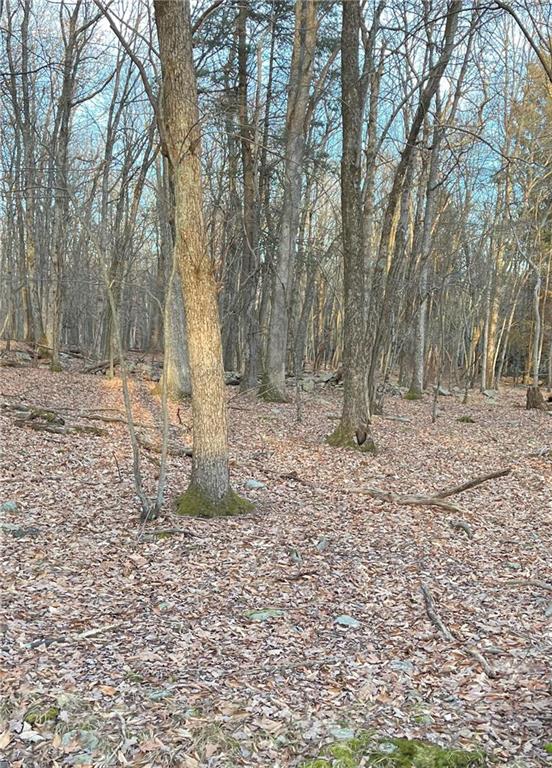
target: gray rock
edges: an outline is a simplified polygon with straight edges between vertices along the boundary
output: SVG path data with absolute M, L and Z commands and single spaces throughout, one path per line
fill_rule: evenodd
M 302 381 L 302 387 L 303 391 L 308 392 L 314 392 L 315 390 L 315 382 L 313 379 L 309 378 Z
M 0 530 L 5 533 L 8 533 L 16 539 L 23 538 L 36 538 L 40 532 L 40 528 L 33 526 L 23 526 L 11 523 L 0 523 Z
M 316 375 L 316 379 L 320 382 L 325 384 L 326 383 L 331 382 L 335 375 L 333 372 L 325 371 L 327 372 L 321 372 Z
M 17 503 L 14 501 L 6 501 L 0 505 L 0 513 L 14 513 L 18 511 Z
M 392 670 L 404 672 L 411 675 L 414 671 L 414 666 L 411 661 L 396 660 L 392 660 L 389 665 Z
M 235 386 L 240 384 L 240 380 L 241 378 L 239 373 L 234 371 L 225 371 L 224 375 L 225 383 L 226 385 Z
M 337 624 L 349 628 L 353 628 L 355 629 L 360 627 L 360 622 L 352 616 L 347 615 L 342 615 L 338 616 L 333 620 Z
M 250 490 L 256 490 L 265 489 L 267 488 L 266 484 L 257 480 L 253 479 L 248 479 L 245 484 L 245 487 Z
M 451 396 L 452 394 L 449 390 L 444 387 L 440 386 L 439 387 L 436 393 L 440 396 Z
M 494 399 L 498 396 L 498 392 L 496 390 L 488 389 L 483 391 L 483 395 L 488 398 L 490 399 Z

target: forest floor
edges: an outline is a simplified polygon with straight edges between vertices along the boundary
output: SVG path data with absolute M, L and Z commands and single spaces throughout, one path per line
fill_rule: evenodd
M 84 415 L 123 413 L 120 381 L 74 373 L 52 374 L 40 368 L 0 369 L 0 401 L 54 407 L 72 420 L 105 428 L 108 434 L 48 434 L 17 426 L 13 411 L 0 410 L 0 497 L 2 544 L 0 767 L 21 768 L 74 765 L 146 767 L 297 766 L 324 744 L 362 727 L 387 735 L 425 738 L 440 744 L 483 749 L 500 764 L 521 767 L 547 765 L 546 744 L 552 741 L 551 667 L 552 651 L 552 458 L 530 454 L 552 445 L 552 414 L 524 410 L 525 389 L 507 388 L 493 401 L 475 392 L 465 406 L 459 397 L 441 397 L 438 421 L 432 425 L 430 397 L 416 403 L 388 396 L 384 413 L 409 421 L 374 418 L 374 434 L 379 450 L 377 457 L 329 447 L 324 440 L 340 411 L 341 393 L 328 385 L 303 396 L 303 422 L 297 423 L 295 405 L 260 404 L 228 387 L 233 486 L 257 504 L 253 513 L 222 520 L 177 519 L 170 510 L 174 497 L 187 486 L 190 458 L 169 458 L 168 497 L 162 519 L 149 523 L 141 539 L 127 430 L 123 422 L 84 421 Z M 474 536 L 450 524 L 457 515 L 435 507 L 404 506 L 359 494 L 367 486 L 404 493 L 430 493 L 510 465 L 512 472 L 453 497 Z M 151 437 L 160 415 L 151 382 L 131 381 L 136 418 Z M 191 446 L 191 410 L 186 404 L 171 408 L 171 423 L 182 444 Z M 448 641 L 429 616 L 421 589 L 428 588 L 439 616 L 455 637 Z M 157 455 L 144 451 L 142 464 L 147 490 L 154 492 Z M 151 530 L 176 527 L 185 532 L 158 538 Z M 457 421 L 468 414 L 475 423 Z

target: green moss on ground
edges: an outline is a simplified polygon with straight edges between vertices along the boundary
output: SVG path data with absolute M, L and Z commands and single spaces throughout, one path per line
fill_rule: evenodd
M 32 420 L 36 419 L 44 421 L 50 424 L 58 424 L 62 425 L 65 423 L 63 418 L 57 413 L 53 411 L 45 409 L 37 408 L 33 408 L 30 413 L 30 417 Z
M 403 395 L 403 399 L 408 400 L 414 401 L 417 400 L 421 400 L 423 397 L 423 393 L 415 390 L 409 390 Z
M 52 706 L 44 710 L 32 707 L 24 716 L 23 720 L 30 725 L 40 725 L 57 719 L 59 715 L 60 711 L 59 707 Z
M 205 494 L 195 485 L 190 485 L 186 492 L 177 498 L 176 503 L 176 513 L 183 516 L 187 516 L 209 518 L 234 516 L 251 511 L 254 507 L 253 503 L 246 499 L 240 496 L 231 489 L 224 498 L 216 502 L 211 499 Z
M 485 755 L 481 752 L 469 752 L 464 750 L 443 748 L 427 742 L 402 738 L 384 739 L 378 738 L 367 732 L 360 732 L 355 738 L 337 742 L 328 746 L 322 756 L 303 764 L 302 768 L 355 768 L 373 766 L 379 768 L 483 768 L 486 764 Z
M 373 440 L 369 435 L 362 445 L 359 445 L 354 436 L 351 429 L 345 427 L 340 423 L 332 433 L 326 437 L 326 442 L 333 447 L 340 447 L 352 449 L 366 453 L 376 454 L 377 450 Z
M 475 423 L 475 421 L 471 416 L 467 415 L 459 417 L 455 420 L 458 422 L 463 423 L 467 423 L 471 424 Z

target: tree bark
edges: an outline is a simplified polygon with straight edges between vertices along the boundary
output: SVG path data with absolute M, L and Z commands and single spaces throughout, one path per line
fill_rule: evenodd
M 233 514 L 244 508 L 245 503 L 232 492 L 229 481 L 227 424 L 217 292 L 212 262 L 209 258 L 203 219 L 203 191 L 200 161 L 201 138 L 196 79 L 192 50 L 192 39 L 189 0 L 153 0 L 162 68 L 163 90 L 163 112 L 161 132 L 172 167 L 175 191 L 175 256 L 181 280 L 186 311 L 186 325 L 192 389 L 193 435 L 193 458 L 190 485 L 178 502 L 178 511 L 183 514 L 213 516 Z
M 267 400 L 279 402 L 288 400 L 285 389 L 285 370 L 287 350 L 288 313 L 296 250 L 296 243 L 299 226 L 305 138 L 305 124 L 314 59 L 317 29 L 316 0 L 299 0 L 295 4 L 295 31 L 289 85 L 286 124 L 286 143 L 284 167 L 282 214 L 276 262 L 274 266 L 273 275 L 269 332 L 266 361 L 261 394 Z
M 363 214 L 361 180 L 361 145 L 363 126 L 365 91 L 360 77 L 359 60 L 359 37 L 361 26 L 361 8 L 359 0 L 342 0 L 341 62 L 343 142 L 341 164 L 341 201 L 344 281 L 343 358 L 344 399 L 341 419 L 336 429 L 327 439 L 331 445 L 347 447 L 359 447 L 363 450 L 375 451 L 375 446 L 370 431 L 370 415 L 366 384 L 366 357 L 364 316 L 365 286 L 365 256 L 363 232 Z

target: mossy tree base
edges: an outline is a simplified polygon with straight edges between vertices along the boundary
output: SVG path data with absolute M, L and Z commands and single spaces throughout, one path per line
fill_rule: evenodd
M 231 490 L 221 499 L 217 501 L 212 499 L 206 494 L 196 485 L 192 485 L 180 496 L 176 499 L 176 514 L 183 516 L 200 517 L 205 518 L 228 517 L 237 515 L 251 511 L 254 507 L 254 504 Z
M 360 445 L 353 428 L 340 422 L 335 431 L 326 437 L 326 442 L 333 447 L 340 447 L 352 449 L 363 452 L 375 454 L 377 451 L 375 444 L 371 436 L 368 434 L 365 440 Z
M 379 739 L 366 732 L 361 732 L 357 737 L 335 743 L 326 748 L 322 756 L 303 764 L 302 768 L 357 768 L 361 766 L 376 766 L 380 768 L 482 768 L 487 764 L 485 756 L 482 752 L 472 752 L 456 749 L 447 749 L 424 741 L 401 738 Z
M 423 394 L 420 390 L 410 389 L 404 394 L 403 399 L 414 401 L 415 400 L 420 400 L 423 398 Z
M 285 390 L 273 384 L 266 378 L 264 378 L 258 393 L 260 398 L 266 402 L 277 403 L 290 403 L 290 398 Z

